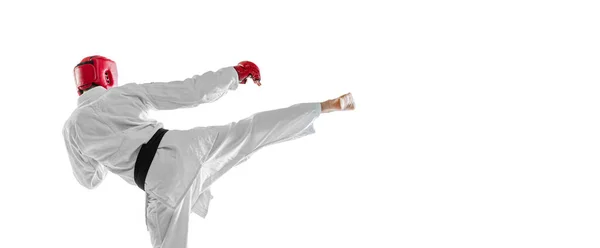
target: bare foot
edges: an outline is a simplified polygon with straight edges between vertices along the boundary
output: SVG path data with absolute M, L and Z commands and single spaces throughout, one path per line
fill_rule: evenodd
M 351 93 L 347 93 L 337 98 L 328 100 L 324 102 L 321 103 L 322 112 L 327 113 L 337 111 L 341 111 L 354 110 L 355 108 L 355 104 Z

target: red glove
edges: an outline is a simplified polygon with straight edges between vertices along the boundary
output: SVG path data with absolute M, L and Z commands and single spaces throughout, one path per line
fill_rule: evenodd
M 260 72 L 258 67 L 252 62 L 248 61 L 243 61 L 238 64 L 239 65 L 234 66 L 234 68 L 237 72 L 239 77 L 240 83 L 241 84 L 245 84 L 247 80 L 248 77 L 252 78 L 255 84 L 259 86 L 261 86 L 260 80 L 261 80 Z

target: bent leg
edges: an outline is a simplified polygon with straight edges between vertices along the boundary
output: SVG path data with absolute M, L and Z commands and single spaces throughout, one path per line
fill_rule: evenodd
M 216 133 L 216 138 L 211 150 L 207 155 L 200 174 L 202 178 L 202 190 L 206 189 L 216 180 L 231 168 L 236 165 L 246 160 L 255 152 L 261 148 L 278 143 L 291 140 L 315 133 L 313 123 L 321 114 L 321 103 L 300 103 L 289 107 L 256 113 L 242 120 L 225 125 L 208 127 L 211 131 Z

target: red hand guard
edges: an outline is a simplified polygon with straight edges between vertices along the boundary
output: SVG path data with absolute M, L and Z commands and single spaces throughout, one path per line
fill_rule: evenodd
M 256 84 L 260 86 L 260 79 L 261 81 L 260 71 L 258 67 L 252 62 L 248 61 L 243 61 L 238 64 L 239 65 L 234 66 L 234 68 L 237 72 L 239 77 L 240 83 L 241 84 L 245 84 L 249 76 L 253 79 Z

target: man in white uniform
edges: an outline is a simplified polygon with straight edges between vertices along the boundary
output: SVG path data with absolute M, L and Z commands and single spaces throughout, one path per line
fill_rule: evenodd
M 261 86 L 259 69 L 253 62 L 243 61 L 236 65 L 206 72 L 180 81 L 145 83 L 141 84 L 131 83 L 117 87 L 118 72 L 115 62 L 103 56 L 90 56 L 83 59 L 74 69 L 78 100 L 78 105 L 64 125 L 63 134 L 74 176 L 81 185 L 92 190 L 102 182 L 108 171 L 118 175 L 132 185 L 136 185 L 146 193 L 146 223 L 154 248 L 187 248 L 189 214 L 193 212 L 205 219 L 211 198 L 210 186 L 228 170 L 246 160 L 255 152 L 265 146 L 302 137 L 314 133 L 313 123 L 320 114 L 329 112 L 355 109 L 351 93 L 322 102 L 299 103 L 285 108 L 256 113 L 244 119 L 221 126 L 198 127 L 187 130 L 168 130 L 159 122 L 148 117 L 148 110 L 168 110 L 193 107 L 218 100 L 230 90 L 236 90 L 239 84 L 245 84 L 249 77 L 256 85 Z

